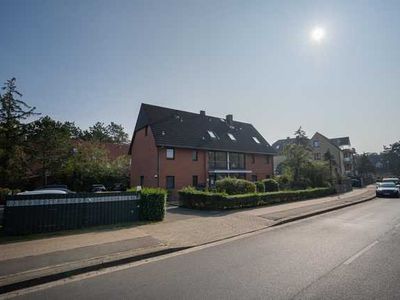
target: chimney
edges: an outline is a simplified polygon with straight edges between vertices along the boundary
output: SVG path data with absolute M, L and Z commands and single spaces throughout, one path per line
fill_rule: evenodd
M 205 116 L 206 114 L 207 113 L 203 110 L 200 110 L 200 116 Z
M 227 115 L 226 116 L 226 121 L 228 125 L 231 125 L 233 122 L 233 115 L 231 114 Z

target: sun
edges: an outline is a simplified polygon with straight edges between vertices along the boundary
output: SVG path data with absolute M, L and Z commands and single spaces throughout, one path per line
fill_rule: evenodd
M 321 27 L 315 27 L 311 32 L 310 36 L 313 41 L 319 43 L 325 38 L 325 29 Z

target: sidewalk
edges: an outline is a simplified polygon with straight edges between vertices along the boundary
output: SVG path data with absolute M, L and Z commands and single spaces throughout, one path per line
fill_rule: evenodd
M 290 221 L 373 199 L 375 195 L 374 186 L 355 190 L 345 194 L 285 204 L 248 209 L 225 211 L 198 211 L 176 207 L 171 207 L 167 209 L 166 219 L 162 222 L 143 225 L 138 225 L 123 229 L 92 232 L 27 241 L 17 242 L 0 245 L 0 294 L 5 286 L 37 278 L 110 262 L 161 251 L 169 251 L 196 246 L 263 229 Z

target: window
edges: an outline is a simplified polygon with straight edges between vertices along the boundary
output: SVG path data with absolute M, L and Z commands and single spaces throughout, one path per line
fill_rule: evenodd
M 192 178 L 192 185 L 193 187 L 197 187 L 198 185 L 198 176 L 197 175 L 193 175 Z
M 145 129 L 145 136 L 148 136 L 148 126 L 146 126 Z
M 270 164 L 270 157 L 271 156 L 267 155 L 265 157 L 265 162 L 266 164 Z
M 216 136 L 214 132 L 209 130 L 207 131 L 210 137 L 214 139 L 216 138 Z
M 254 137 L 252 137 L 254 141 L 258 144 L 260 144 L 260 140 L 259 142 L 258 138 Z
M 229 133 L 228 134 L 229 138 L 233 141 L 236 141 L 236 139 L 233 134 Z
M 208 165 L 209 163 L 209 169 L 227 169 L 227 154 L 226 152 L 210 151 L 209 152 L 209 160 Z
M 252 165 L 253 164 L 255 163 L 255 154 L 251 154 Z
M 314 156 L 314 160 L 321 160 L 321 153 L 314 153 L 313 156 Z
M 318 140 L 314 140 L 313 143 L 313 147 L 315 148 L 319 148 L 320 146 L 320 141 Z
M 144 176 L 140 176 L 140 186 L 144 186 Z
M 266 175 L 266 179 L 268 179 L 272 177 L 270 175 Z
M 166 189 L 174 189 L 175 187 L 175 177 L 173 176 L 166 176 Z
M 251 177 L 251 181 L 256 182 L 257 180 L 257 175 L 252 175 Z
M 245 155 L 242 153 L 229 153 L 229 169 L 245 169 Z
M 167 148 L 166 151 L 166 158 L 169 159 L 173 160 L 175 157 L 175 149 L 173 148 Z
M 197 150 L 193 150 L 192 153 L 192 161 L 198 161 L 198 151 Z

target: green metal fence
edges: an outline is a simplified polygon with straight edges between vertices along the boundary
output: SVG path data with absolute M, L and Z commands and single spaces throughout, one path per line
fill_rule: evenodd
M 140 194 L 131 192 L 124 192 L 120 193 L 91 193 L 35 195 L 7 196 L 4 211 L 4 227 L 5 233 L 11 235 L 39 233 L 82 228 L 99 225 L 103 225 L 137 221 L 139 218 Z

